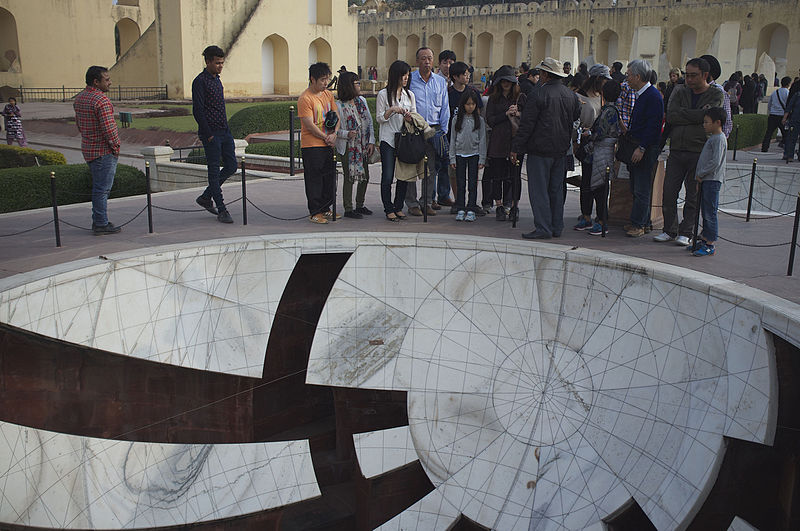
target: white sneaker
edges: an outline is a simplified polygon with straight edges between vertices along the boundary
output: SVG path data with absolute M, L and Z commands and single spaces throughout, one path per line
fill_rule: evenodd
M 652 238 L 656 242 L 665 242 L 672 241 L 674 238 L 666 232 L 662 232 L 662 233 Z
M 675 242 L 677 245 L 684 246 L 689 246 L 691 243 L 690 239 L 686 236 L 681 235 L 676 238 L 675 237 Z

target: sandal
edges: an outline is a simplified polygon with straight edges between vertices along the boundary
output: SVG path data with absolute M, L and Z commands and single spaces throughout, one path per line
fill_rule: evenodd
M 386 213 L 386 219 L 392 222 L 399 222 L 399 218 L 397 217 L 395 213 Z
M 404 220 L 408 217 L 401 211 L 396 211 L 395 214 L 396 218 L 400 220 Z

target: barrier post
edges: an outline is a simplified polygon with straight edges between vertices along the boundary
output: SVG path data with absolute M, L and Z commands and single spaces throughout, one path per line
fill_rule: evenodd
M 424 159 L 424 169 L 422 187 L 422 195 L 423 201 L 421 206 L 423 215 L 423 222 L 427 223 L 427 202 L 428 198 L 427 194 L 428 174 L 428 158 L 425 154 Z
M 606 237 L 608 221 L 609 217 L 609 213 L 610 177 L 611 168 L 608 165 L 605 170 L 605 191 L 603 199 L 605 203 L 605 207 L 603 219 L 601 220 L 602 226 L 602 230 L 601 237 L 604 238 Z
M 336 156 L 336 152 L 335 147 L 332 151 L 333 153 L 334 179 L 334 186 L 333 197 L 332 212 L 331 221 L 335 222 L 337 217 L 337 198 L 338 176 L 338 172 Z
M 247 204 L 246 181 L 245 156 L 241 156 L 241 168 L 242 202 L 242 207 L 243 225 L 248 225 L 247 210 Z
M 290 136 L 289 153 L 289 175 L 293 177 L 295 173 L 294 168 L 294 106 L 289 106 L 289 120 L 290 124 L 289 131 Z
M 738 123 L 734 128 L 734 145 L 732 161 L 736 161 L 737 148 L 738 140 L 738 134 L 739 128 Z
M 62 84 L 62 102 L 66 102 L 66 98 L 65 85 Z
M 702 202 L 702 186 L 698 183 L 697 187 L 698 189 L 695 215 L 693 227 L 692 240 L 692 247 L 691 251 L 693 252 L 698 249 L 698 241 L 699 221 Z
M 516 228 L 516 224 L 519 216 L 519 201 L 516 194 L 521 193 L 521 162 L 518 158 L 515 164 L 515 168 L 512 183 L 512 205 L 510 214 L 512 219 L 512 228 Z
M 148 160 L 145 163 L 146 191 L 147 208 L 148 216 L 148 229 L 150 234 L 154 233 L 153 227 L 152 204 L 151 184 L 150 169 L 150 165 Z
M 56 246 L 61 248 L 60 228 L 59 224 L 58 211 L 57 201 L 56 197 L 56 193 L 55 172 L 51 171 L 50 173 L 51 181 L 51 199 L 53 211 L 54 226 L 55 230 Z
M 789 262 L 787 273 L 787 276 L 792 276 L 794 260 L 795 256 L 795 252 L 797 244 L 798 230 L 798 223 L 800 220 L 800 193 L 798 193 L 798 198 L 797 198 L 795 214 L 794 219 L 792 240 L 791 244 Z
M 753 195 L 754 183 L 756 172 L 757 162 L 757 158 L 754 158 L 751 172 L 750 187 L 748 196 L 748 200 L 746 218 L 746 222 L 750 222 L 751 212 L 751 208 Z

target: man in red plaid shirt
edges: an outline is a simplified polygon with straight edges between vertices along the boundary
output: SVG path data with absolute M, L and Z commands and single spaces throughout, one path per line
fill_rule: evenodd
M 82 136 L 81 147 L 84 158 L 87 162 L 92 176 L 92 229 L 95 235 L 114 234 L 122 229 L 109 222 L 107 216 L 107 199 L 113 183 L 120 150 L 120 139 L 114 116 L 113 105 L 106 94 L 111 86 L 111 79 L 107 69 L 100 66 L 91 66 L 86 73 L 86 88 L 76 96 L 74 103 L 77 127 Z

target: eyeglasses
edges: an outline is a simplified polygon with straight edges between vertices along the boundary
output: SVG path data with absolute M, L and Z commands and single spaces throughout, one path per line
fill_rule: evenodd
M 354 84 L 358 84 L 359 86 L 361 84 L 360 81 L 354 81 Z

